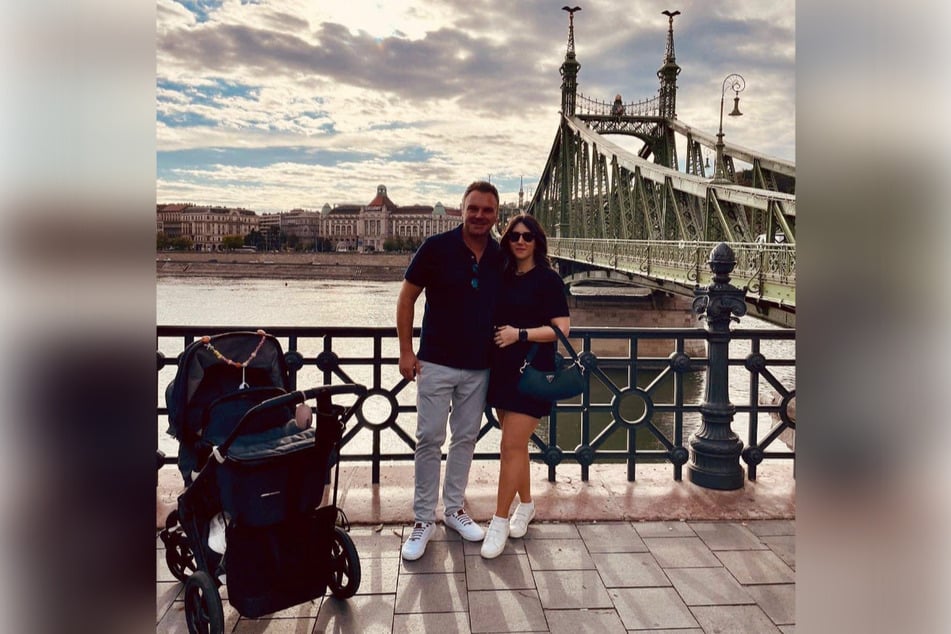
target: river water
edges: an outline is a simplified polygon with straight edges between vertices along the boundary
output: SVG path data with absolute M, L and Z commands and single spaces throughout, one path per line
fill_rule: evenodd
M 156 287 L 158 325 L 267 327 L 276 326 L 395 326 L 395 310 L 400 282 L 376 282 L 337 280 L 287 280 L 191 278 L 159 278 Z M 731 399 L 736 405 L 749 402 L 749 373 L 742 368 L 730 368 Z M 794 341 L 764 341 L 762 351 L 769 358 L 795 358 Z M 686 375 L 686 403 L 697 403 L 702 400 L 703 372 Z M 787 389 L 795 387 L 795 367 L 771 368 Z M 159 447 L 169 455 L 177 453 L 176 441 L 165 434 L 164 421 L 159 429 Z M 159 399 L 164 404 L 164 388 L 174 375 L 174 368 L 165 368 L 159 375 Z M 743 441 L 749 424 L 746 414 L 737 414 L 733 427 Z M 182 342 L 159 342 L 159 350 L 167 355 L 178 355 Z M 739 328 L 773 328 L 773 326 L 747 316 L 742 318 Z M 368 437 L 364 442 L 358 436 L 345 453 L 369 451 Z M 685 421 L 685 437 L 699 425 L 699 414 L 688 414 Z M 574 447 L 569 437 L 560 437 L 570 420 L 559 418 L 560 444 L 567 449 Z M 479 444 L 478 451 L 497 451 L 497 440 L 490 435 Z M 603 448 L 623 449 L 623 434 L 616 434 Z M 761 415 L 759 438 L 766 434 L 771 424 L 769 417 Z M 394 368 L 387 368 L 388 378 L 383 385 L 391 385 L 399 379 Z M 390 450 L 403 451 L 406 447 L 394 434 Z M 333 344 L 341 356 L 348 354 L 345 339 Z M 423 303 L 420 299 L 415 311 L 415 326 L 421 323 Z M 397 356 L 395 341 L 383 351 L 386 356 Z M 411 386 L 400 398 L 416 398 Z M 306 384 L 305 369 L 299 377 L 299 386 Z M 387 451 L 387 435 L 383 434 L 384 451 Z M 646 447 L 657 448 L 648 437 Z M 364 350 L 349 353 L 363 355 Z M 372 419 L 372 407 L 366 413 Z M 639 433 L 638 446 L 642 446 Z

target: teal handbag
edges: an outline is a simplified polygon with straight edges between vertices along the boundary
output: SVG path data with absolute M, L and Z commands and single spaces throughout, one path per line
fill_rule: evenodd
M 539 370 L 531 365 L 538 351 L 538 343 L 534 344 L 529 351 L 520 370 L 521 374 L 517 388 L 520 393 L 539 399 L 549 401 L 556 401 L 574 397 L 582 393 L 587 382 L 585 374 L 586 368 L 581 362 L 578 355 L 559 328 L 551 326 L 562 343 L 565 349 L 570 355 L 570 360 L 556 354 L 556 368 L 552 370 Z

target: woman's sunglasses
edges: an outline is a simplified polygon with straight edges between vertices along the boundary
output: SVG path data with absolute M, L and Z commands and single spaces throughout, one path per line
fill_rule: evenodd
M 528 232 L 510 231 L 510 241 L 514 243 L 514 242 L 518 242 L 520 238 L 524 240 L 524 242 L 528 243 L 532 243 L 535 237 L 532 232 Z

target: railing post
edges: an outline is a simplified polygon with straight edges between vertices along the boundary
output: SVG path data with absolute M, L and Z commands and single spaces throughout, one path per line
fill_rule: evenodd
M 746 313 L 744 291 L 730 284 L 730 275 L 736 264 L 735 253 L 726 243 L 721 243 L 712 249 L 708 263 L 713 274 L 712 284 L 705 288 L 697 289 L 693 309 L 706 323 L 708 346 L 708 362 L 705 397 L 700 407 L 702 422 L 700 429 L 691 435 L 688 442 L 690 449 L 690 462 L 688 466 L 688 476 L 691 482 L 706 488 L 722 490 L 735 490 L 744 486 L 744 473 L 739 461 L 743 444 L 730 427 L 736 409 L 729 399 L 728 377 L 729 363 L 730 321 Z

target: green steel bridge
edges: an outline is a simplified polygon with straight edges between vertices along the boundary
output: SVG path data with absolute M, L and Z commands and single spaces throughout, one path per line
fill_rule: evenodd
M 779 325 L 795 327 L 795 163 L 723 141 L 722 124 L 718 135 L 707 134 L 679 121 L 676 114 L 676 79 L 680 69 L 674 58 L 673 13 L 665 12 L 669 19 L 665 60 L 657 74 L 661 84 L 657 96 L 629 103 L 600 101 L 578 94 L 578 63 L 574 48 L 573 9 L 569 10 L 568 52 L 560 69 L 562 77 L 561 122 L 539 183 L 525 211 L 537 217 L 550 231 L 549 249 L 568 284 L 590 281 L 632 285 L 692 297 L 696 288 L 711 283 L 707 260 L 714 245 L 726 241 L 737 257 L 732 283 L 744 288 L 750 314 Z M 734 114 L 738 114 L 738 96 L 746 84 L 741 76 L 731 75 L 724 80 L 722 98 L 730 88 L 735 93 Z M 608 140 L 609 135 L 633 136 L 644 144 L 634 153 Z M 738 184 L 735 160 L 751 166 L 746 185 Z M 716 168 L 710 176 L 702 159 L 705 149 L 716 151 Z M 687 148 L 682 164 L 678 156 L 678 146 Z

